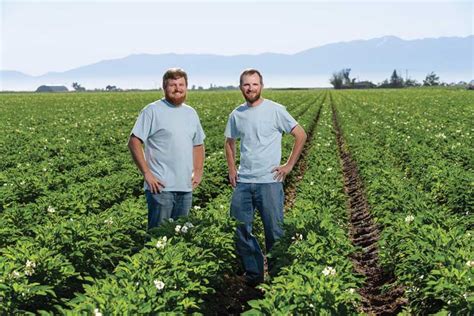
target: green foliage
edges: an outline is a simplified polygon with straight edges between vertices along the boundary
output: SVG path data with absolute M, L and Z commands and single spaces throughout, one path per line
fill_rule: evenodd
M 357 162 L 365 183 L 369 202 L 381 228 L 380 255 L 384 266 L 395 272 L 397 282 L 405 288 L 405 297 L 409 300 L 405 311 L 416 314 L 450 312 L 454 314 L 467 314 L 474 309 L 473 300 L 474 287 L 471 264 L 474 252 L 472 237 L 473 218 L 472 213 L 473 201 L 472 182 L 473 177 L 472 158 L 468 144 L 473 141 L 467 127 L 474 114 L 474 104 L 464 91 L 460 93 L 442 90 L 433 90 L 429 92 L 411 91 L 401 93 L 381 92 L 376 95 L 363 92 L 335 95 L 345 135 L 351 151 Z
M 39 248 L 35 245 L 29 242 L 22 242 L 19 246 L 14 248 L 8 247 L 2 250 L 2 255 L 0 258 L 0 276 L 1 280 L 0 285 L 0 309 L 1 313 L 9 314 L 28 311 L 32 312 L 49 305 L 58 302 L 59 298 L 57 294 L 67 292 L 74 288 L 78 283 L 78 275 L 70 262 L 64 256 L 46 248 Z
M 0 150 L 0 301 L 0 313 L 128 314 L 165 312 L 188 313 L 206 313 L 213 310 L 208 298 L 224 286 L 223 277 L 240 269 L 233 242 L 235 223 L 228 217 L 231 190 L 228 186 L 222 135 L 228 115 L 242 100 L 240 92 L 190 92 L 188 101 L 198 112 L 207 135 L 204 180 L 193 194 L 195 207 L 190 217 L 166 224 L 146 234 L 146 207 L 142 192 L 142 178 L 131 159 L 125 142 L 141 107 L 161 97 L 155 93 L 61 94 L 50 95 L 2 94 Z M 380 254 L 384 267 L 394 270 L 398 281 L 406 290 L 407 305 L 404 312 L 416 314 L 437 313 L 466 314 L 473 310 L 473 243 L 472 238 L 473 178 L 472 132 L 470 126 L 474 116 L 474 104 L 468 92 L 431 89 L 420 91 L 346 91 L 333 93 L 348 146 L 358 163 L 377 224 L 381 227 Z M 263 95 L 284 105 L 308 131 L 321 104 L 324 108 L 306 159 L 308 168 L 297 188 L 295 206 L 285 214 L 285 234 L 269 255 L 276 264 L 271 277 L 262 287 L 265 291 L 264 299 L 252 301 L 250 314 L 356 314 L 362 278 L 354 274 L 350 257 L 355 250 L 347 237 L 347 217 L 339 163 L 327 99 L 321 91 L 265 91 Z M 283 161 L 292 150 L 293 137 L 283 137 Z M 255 234 L 263 240 L 261 222 L 257 220 Z M 350 77 L 347 71 L 341 77 L 341 84 Z M 290 175 L 287 182 L 298 179 Z

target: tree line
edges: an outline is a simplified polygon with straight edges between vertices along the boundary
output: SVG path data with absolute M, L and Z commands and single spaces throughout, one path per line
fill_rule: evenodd
M 417 80 L 409 78 L 405 79 L 394 70 L 393 71 L 390 79 L 386 79 L 379 84 L 375 84 L 370 81 L 356 81 L 356 78 L 350 78 L 351 68 L 345 68 L 337 72 L 334 72 L 329 80 L 331 84 L 336 89 L 368 88 L 401 88 L 408 87 L 431 86 L 444 86 L 448 84 L 441 82 L 439 76 L 434 72 L 428 73 L 421 84 Z M 459 84 L 468 85 L 464 81 Z

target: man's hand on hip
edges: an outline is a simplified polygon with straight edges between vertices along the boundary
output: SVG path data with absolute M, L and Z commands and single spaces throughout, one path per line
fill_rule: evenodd
M 165 187 L 164 183 L 163 183 L 155 177 L 154 176 L 152 173 L 146 173 L 144 176 L 146 182 L 147 182 L 149 189 L 153 194 L 160 193 L 163 188 Z
M 287 175 L 288 174 L 292 171 L 293 167 L 287 164 L 286 164 L 279 166 L 272 169 L 272 173 L 274 173 L 274 177 L 273 178 L 278 181 L 283 181 Z

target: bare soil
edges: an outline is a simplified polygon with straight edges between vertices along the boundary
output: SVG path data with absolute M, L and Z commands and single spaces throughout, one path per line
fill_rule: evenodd
M 406 303 L 403 297 L 403 288 L 393 285 L 395 278 L 392 272 L 384 270 L 380 265 L 378 243 L 380 232 L 372 217 L 365 193 L 363 182 L 360 176 L 356 163 L 348 149 L 341 130 L 336 108 L 331 97 L 331 102 L 333 118 L 333 124 L 336 136 L 341 165 L 343 172 L 344 188 L 347 199 L 347 205 L 350 221 L 350 238 L 353 244 L 362 249 L 352 257 L 355 271 L 360 274 L 366 277 L 365 285 L 358 291 L 362 298 L 361 312 L 371 315 L 392 315 L 401 311 L 402 305 Z

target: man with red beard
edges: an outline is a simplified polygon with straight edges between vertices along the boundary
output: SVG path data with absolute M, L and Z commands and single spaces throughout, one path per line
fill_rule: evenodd
M 144 178 L 144 186 L 148 208 L 148 229 L 155 227 L 167 219 L 187 216 L 192 204 L 192 191 L 200 184 L 202 177 L 205 152 L 203 143 L 205 136 L 196 111 L 185 103 L 188 82 L 187 75 L 181 68 L 171 68 L 164 73 L 163 80 L 163 86 L 165 97 L 146 106 L 141 112 L 131 132 L 128 144 L 132 157 Z M 143 143 L 145 149 L 141 148 Z
M 284 192 L 282 182 L 295 165 L 300 155 L 306 140 L 306 134 L 304 130 L 286 110 L 284 106 L 261 97 L 263 86 L 263 79 L 261 73 L 255 69 L 247 69 L 240 75 L 240 89 L 246 102 L 238 107 L 230 114 L 225 131 L 225 151 L 227 160 L 230 183 L 234 189 L 230 213 L 239 223 L 236 233 L 236 247 L 245 271 L 245 280 L 248 285 L 254 286 L 262 282 L 264 278 L 264 256 L 256 238 L 252 233 L 252 227 L 255 210 L 258 210 L 264 226 L 266 251 L 269 252 L 276 240 L 283 235 L 282 225 L 283 221 Z M 281 166 L 281 141 L 283 132 L 290 133 L 295 139 L 291 154 L 287 162 Z M 235 141 L 240 137 L 240 163 L 238 171 L 235 162 Z M 272 261 L 268 260 L 269 271 Z

